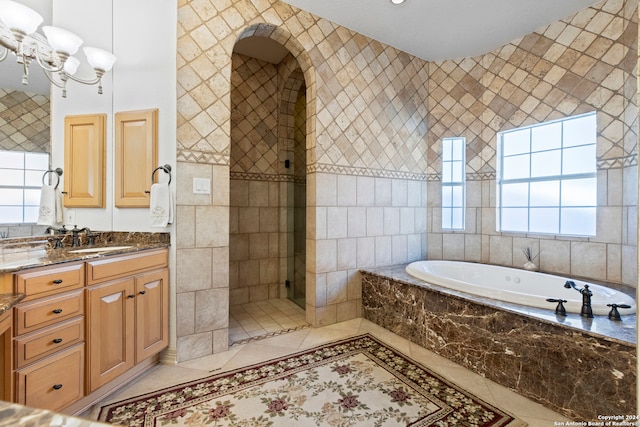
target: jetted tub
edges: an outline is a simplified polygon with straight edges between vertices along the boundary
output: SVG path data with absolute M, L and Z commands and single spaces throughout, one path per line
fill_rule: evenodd
M 563 299 L 568 301 L 563 305 L 569 313 L 580 313 L 582 304 L 582 295 L 576 289 L 563 287 L 566 281 L 572 280 L 581 290 L 586 283 L 593 294 L 591 300 L 593 315 L 607 315 L 611 308 L 606 304 L 630 304 L 630 309 L 619 309 L 621 315 L 636 313 L 636 303 L 633 297 L 611 288 L 578 280 L 570 279 L 559 276 L 500 266 L 465 262 L 432 260 L 413 262 L 406 267 L 407 274 L 428 283 L 475 295 L 532 307 L 554 309 L 557 303 L 547 302 L 547 298 Z

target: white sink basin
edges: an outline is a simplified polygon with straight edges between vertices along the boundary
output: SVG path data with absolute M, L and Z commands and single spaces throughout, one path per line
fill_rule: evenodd
M 87 248 L 68 251 L 71 253 L 93 253 L 110 251 L 121 250 L 131 248 L 134 246 L 108 246 L 104 247 L 97 247 Z

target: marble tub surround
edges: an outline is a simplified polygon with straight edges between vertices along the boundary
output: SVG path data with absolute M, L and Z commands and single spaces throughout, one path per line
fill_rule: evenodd
M 513 304 L 499 303 L 485 298 L 471 297 L 431 285 L 420 285 L 404 271 L 404 266 L 363 271 L 363 312 L 365 318 L 413 342 L 567 416 L 575 420 L 596 420 L 599 414 L 631 414 L 636 412 L 636 373 L 635 316 L 623 316 L 623 322 L 613 322 L 602 316 L 586 320 L 575 314 L 557 319 L 551 306 L 548 314 L 538 309 L 521 308 Z
M 111 255 L 170 246 L 170 233 L 122 232 L 93 232 L 95 239 L 94 245 L 89 245 L 85 233 L 81 233 L 80 238 L 81 246 L 72 248 L 72 234 L 11 239 L 4 239 L 0 244 L 0 273 L 7 273 L 23 269 L 67 262 L 75 261 L 107 255 Z M 126 248 L 104 252 L 97 252 L 78 253 L 73 251 L 94 247 L 108 247 L 111 246 L 126 246 Z M 56 239 L 62 237 L 63 248 L 55 248 Z

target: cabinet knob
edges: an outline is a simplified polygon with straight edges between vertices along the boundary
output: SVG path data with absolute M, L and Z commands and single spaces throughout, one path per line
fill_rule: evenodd
M 62 384 L 55 384 L 54 386 L 53 384 L 53 389 L 58 390 L 62 388 Z
M 53 343 L 58 344 L 62 342 L 64 340 L 61 338 L 57 338 L 53 340 Z
M 132 295 L 128 295 L 128 298 L 135 298 L 135 296 L 133 293 Z
M 58 314 L 62 313 L 63 310 L 61 309 L 54 309 L 53 312 L 54 314 Z
M 146 291 L 142 290 L 144 291 L 140 291 L 139 294 L 142 295 L 146 294 Z
M 55 279 L 57 280 L 53 280 L 53 284 L 59 284 L 63 283 L 63 280 L 61 279 Z

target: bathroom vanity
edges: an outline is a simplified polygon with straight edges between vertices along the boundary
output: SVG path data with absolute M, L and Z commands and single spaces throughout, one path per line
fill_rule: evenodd
M 158 361 L 158 354 L 169 345 L 168 301 L 169 283 L 167 242 L 152 242 L 119 244 L 111 242 L 95 248 L 77 248 L 47 249 L 45 255 L 20 262 L 0 263 L 0 292 L 22 298 L 6 314 L 14 318 L 8 322 L 10 338 L 1 341 L 10 345 L 9 358 L 2 380 L 2 389 L 8 390 L 3 399 L 30 407 L 71 414 L 80 412 L 121 385 L 127 383 Z

